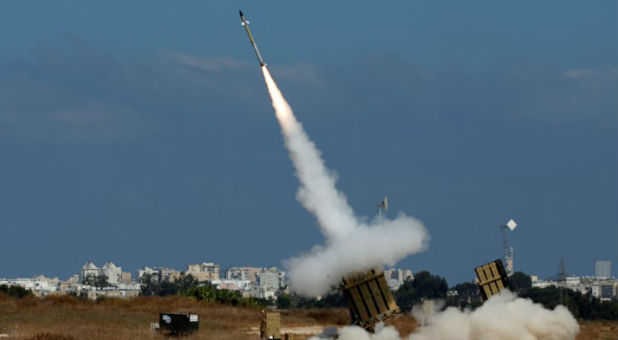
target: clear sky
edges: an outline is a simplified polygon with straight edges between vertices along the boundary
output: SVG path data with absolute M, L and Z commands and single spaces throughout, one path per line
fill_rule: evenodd
M 339 185 L 358 215 L 375 216 L 375 203 L 388 194 L 392 215 L 402 211 L 423 221 L 432 237 L 428 251 L 402 260 L 398 265 L 416 271 L 425 269 L 445 277 L 452 284 L 473 279 L 473 267 L 502 257 L 500 224 L 513 217 L 520 225 L 510 236 L 515 249 L 515 269 L 545 277 L 555 274 L 562 256 L 570 274 L 593 275 L 595 260 L 611 260 L 614 276 L 618 271 L 617 169 L 618 157 L 618 30 L 616 1 L 559 1 L 500 2 L 424 1 L 314 1 L 310 2 L 202 1 L 76 1 L 4 2 L 0 14 L 0 157 L 0 278 L 44 274 L 67 278 L 89 259 L 100 265 L 110 260 L 127 270 L 156 265 L 186 269 L 186 264 L 213 260 L 225 267 L 235 265 L 280 266 L 282 260 L 306 251 L 323 240 L 313 217 L 294 200 L 298 184 L 283 144 L 258 65 L 238 20 L 238 8 L 245 12 L 266 62 L 305 128 L 322 152 L 328 166 L 339 174 Z

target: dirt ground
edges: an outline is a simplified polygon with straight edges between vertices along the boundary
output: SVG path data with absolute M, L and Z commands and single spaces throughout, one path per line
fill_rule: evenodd
M 259 339 L 259 328 L 261 317 L 261 309 L 215 305 L 203 303 L 184 297 L 142 297 L 130 299 L 106 299 L 99 302 L 94 302 L 67 296 L 48 297 L 43 299 L 32 297 L 19 299 L 0 294 L 0 338 L 25 339 L 166 339 L 166 335 L 150 329 L 150 324 L 158 321 L 159 312 L 176 313 L 188 312 L 200 314 L 199 331 L 190 335 L 190 339 Z M 304 339 L 321 333 L 324 328 L 346 326 L 349 321 L 348 310 L 342 308 L 338 309 L 288 310 L 280 311 L 282 332 L 290 334 L 290 339 Z M 577 339 L 618 339 L 618 322 L 602 321 L 582 321 Z M 417 325 L 416 321 L 409 315 L 401 315 L 386 323 L 396 327 L 402 337 L 406 337 L 413 332 Z
M 580 331 L 576 338 L 580 340 L 591 339 L 604 339 L 602 340 L 618 339 L 618 321 L 580 321 Z
M 160 312 L 175 313 L 197 313 L 200 317 L 199 331 L 191 335 L 191 339 L 259 339 L 259 328 L 261 317 L 261 309 L 236 307 L 208 304 L 184 297 L 142 297 L 130 299 L 105 299 L 99 302 L 94 302 L 67 296 L 59 296 L 43 298 L 27 297 L 20 299 L 0 295 L 0 338 L 21 339 L 165 339 L 165 335 L 150 329 L 150 324 L 157 322 Z M 293 339 L 302 339 L 321 332 L 324 327 L 345 325 L 348 321 L 348 313 L 346 309 L 321 309 L 317 310 L 291 310 L 281 311 L 281 324 L 285 331 L 296 334 Z

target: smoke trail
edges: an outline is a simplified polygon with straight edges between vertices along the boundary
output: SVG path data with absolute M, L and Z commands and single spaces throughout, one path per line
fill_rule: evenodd
M 553 310 L 545 309 L 542 305 L 534 303 L 528 299 L 518 298 L 508 290 L 504 290 L 500 294 L 493 296 L 480 307 L 473 311 L 466 310 L 462 311 L 452 306 L 443 311 L 431 314 L 424 314 L 419 309 L 412 312 L 417 320 L 423 320 L 422 324 L 407 338 L 411 340 L 438 339 L 543 339 L 573 339 L 579 331 L 579 325 L 566 307 L 559 305 Z M 375 334 L 370 334 L 360 327 L 348 326 L 339 330 L 337 339 L 400 339 L 398 332 L 394 327 L 377 327 Z M 333 336 L 323 336 L 312 338 L 314 340 L 321 338 L 333 338 Z
M 296 196 L 309 211 L 317 217 L 325 237 L 329 239 L 342 237 L 354 229 L 356 223 L 353 212 L 348 204 L 345 196 L 335 188 L 335 179 L 325 166 L 315 145 L 305 133 L 300 122 L 294 116 L 292 110 L 275 83 L 266 67 L 262 67 L 267 85 L 277 117 L 282 127 L 285 143 L 295 167 L 301 186 Z
M 396 219 L 363 223 L 357 219 L 344 194 L 336 190 L 334 177 L 325 166 L 316 147 L 306 134 L 266 68 L 262 67 L 265 79 L 277 117 L 280 123 L 285 142 L 301 185 L 296 197 L 305 208 L 317 217 L 322 232 L 326 238 L 325 246 L 315 246 L 310 253 L 288 260 L 286 264 L 293 288 L 306 295 L 316 295 L 324 293 L 339 282 L 341 276 L 370 267 L 392 264 L 405 256 L 425 250 L 429 237 L 424 227 L 419 221 L 401 214 Z M 415 318 L 422 321 L 421 326 L 409 336 L 409 340 L 441 339 L 573 339 L 579 329 L 577 322 L 564 306 L 559 306 L 552 310 L 548 310 L 528 299 L 517 298 L 511 291 L 506 290 L 489 299 L 486 303 L 474 311 L 464 311 L 451 307 L 442 312 L 424 315 L 419 311 L 415 311 Z M 349 326 L 338 330 L 338 339 L 400 339 L 395 327 L 378 327 L 374 335 L 359 327 Z
M 364 224 L 356 217 L 344 194 L 336 189 L 336 179 L 326 167 L 316 146 L 309 138 L 265 66 L 262 69 L 275 112 L 281 127 L 285 145 L 290 155 L 300 183 L 297 198 L 302 205 L 317 218 L 320 228 L 326 239 L 325 245 L 315 247 L 307 254 L 287 260 L 285 264 L 289 274 L 292 288 L 302 294 L 312 296 L 323 294 L 338 283 L 343 275 L 385 265 L 392 265 L 405 256 L 424 250 L 427 246 L 429 236 L 421 222 L 402 214 L 393 220 L 373 221 Z

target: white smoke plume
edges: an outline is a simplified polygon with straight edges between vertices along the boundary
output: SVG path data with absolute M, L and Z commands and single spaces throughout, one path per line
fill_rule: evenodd
M 344 194 L 336 189 L 336 178 L 326 167 L 319 151 L 309 138 L 265 66 L 262 69 L 276 115 L 281 127 L 285 145 L 290 155 L 300 183 L 297 198 L 302 205 L 316 217 L 321 230 L 326 239 L 324 245 L 315 246 L 309 253 L 287 260 L 285 265 L 289 275 L 292 288 L 299 293 L 309 296 L 321 295 L 340 282 L 342 276 L 352 273 L 386 265 L 393 265 L 399 260 L 407 256 L 425 250 L 430 237 L 421 222 L 403 214 L 394 219 L 376 219 L 368 223 L 362 221 L 356 217 Z
M 462 339 L 466 340 L 481 339 L 574 339 L 579 331 L 579 325 L 566 307 L 559 305 L 553 310 L 548 310 L 541 305 L 534 303 L 530 300 L 516 297 L 512 292 L 505 290 L 499 294 L 493 296 L 480 307 L 473 311 L 466 310 L 462 311 L 454 307 L 450 307 L 441 312 L 425 314 L 420 310 L 412 311 L 416 320 L 423 320 L 422 324 L 407 338 L 411 340 L 438 339 Z M 337 338 L 341 340 L 352 339 L 387 339 L 400 340 L 399 334 L 394 327 L 376 327 L 376 332 L 372 334 L 357 326 L 348 326 L 339 330 Z M 323 335 L 312 339 L 328 338 Z

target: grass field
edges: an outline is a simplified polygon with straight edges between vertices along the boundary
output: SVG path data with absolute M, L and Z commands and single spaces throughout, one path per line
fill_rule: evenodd
M 259 337 L 259 328 L 262 310 L 258 309 L 207 304 L 184 297 L 175 296 L 167 297 L 141 297 L 130 299 L 106 299 L 96 302 L 75 298 L 71 296 L 59 296 L 43 298 L 27 297 L 20 299 L 0 294 L 0 334 L 7 334 L 9 338 L 26 339 L 162 339 L 166 338 L 163 334 L 150 330 L 150 323 L 158 321 L 159 312 L 191 312 L 200 314 L 199 331 L 191 335 L 191 339 L 255 339 Z M 290 310 L 280 311 L 282 317 L 281 324 L 283 332 L 293 333 L 292 339 L 302 339 L 318 333 L 324 328 L 330 326 L 342 327 L 349 322 L 347 309 L 315 309 L 313 310 Z M 593 322 L 580 322 L 581 331 L 577 339 L 618 339 L 618 322 L 597 321 Z M 396 327 L 402 336 L 408 336 L 414 329 L 417 323 L 411 316 L 403 315 L 389 323 Z

